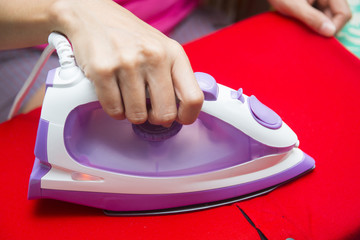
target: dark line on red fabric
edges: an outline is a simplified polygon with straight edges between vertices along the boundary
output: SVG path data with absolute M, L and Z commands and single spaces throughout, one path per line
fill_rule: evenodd
M 258 233 L 260 237 L 261 240 L 268 240 L 268 239 L 262 232 L 259 228 L 257 228 L 255 224 L 245 212 L 237 205 L 236 206 L 241 212 L 245 218 L 250 224 L 251 226 L 255 228 L 255 229 Z

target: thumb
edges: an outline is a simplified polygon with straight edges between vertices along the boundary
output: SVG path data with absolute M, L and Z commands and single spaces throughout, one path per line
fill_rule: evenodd
M 332 21 L 323 13 L 312 6 L 306 1 L 302 2 L 298 1 L 297 4 L 287 4 L 287 8 L 283 9 L 285 14 L 293 17 L 301 21 L 305 24 L 310 28 L 321 35 L 328 37 L 333 36 L 336 31 L 336 27 Z
M 312 29 L 316 32 L 324 36 L 329 37 L 333 36 L 336 32 L 336 27 L 330 18 L 329 18 L 322 12 L 317 9 L 316 9 L 310 5 L 305 5 L 303 11 L 299 11 L 298 15 L 298 19 L 302 21 Z

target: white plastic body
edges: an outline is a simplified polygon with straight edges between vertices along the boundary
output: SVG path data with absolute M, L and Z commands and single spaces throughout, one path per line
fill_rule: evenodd
M 234 90 L 219 84 L 219 92 L 217 101 L 205 101 L 202 108 L 203 111 L 230 124 L 259 142 L 272 147 L 284 147 L 295 146 L 292 150 L 287 153 L 267 156 L 239 165 L 211 172 L 186 176 L 164 177 L 146 177 L 122 174 L 85 166 L 72 159 L 65 147 L 63 134 L 65 122 L 70 112 L 77 106 L 98 100 L 96 96 L 93 84 L 79 71 L 74 71 L 75 76 L 64 80 L 59 76 L 60 68 L 56 70 L 53 86 L 47 89 L 42 109 L 41 118 L 49 122 L 47 141 L 47 150 L 48 160 L 51 165 L 51 169 L 41 180 L 41 188 L 48 189 L 82 191 L 133 194 L 159 194 L 180 193 L 207 190 L 237 185 L 242 183 L 249 182 L 279 173 L 296 165 L 303 159 L 303 152 L 295 147 L 298 141 L 295 133 L 284 123 L 276 130 L 267 128 L 259 124 L 252 116 L 247 101 L 248 97 L 244 95 L 245 99 L 244 103 L 236 99 L 231 98 L 231 94 Z

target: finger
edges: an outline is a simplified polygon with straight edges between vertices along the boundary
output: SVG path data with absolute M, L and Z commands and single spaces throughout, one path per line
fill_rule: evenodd
M 107 79 L 97 79 L 93 80 L 93 81 L 98 98 L 101 105 L 105 112 L 112 117 L 119 120 L 125 119 L 124 108 L 122 102 L 120 89 L 115 76 L 114 76 Z
M 179 100 L 179 105 L 177 119 L 180 123 L 185 124 L 190 124 L 194 122 L 197 118 L 202 106 L 204 100 L 204 96 L 202 91 L 199 86 L 196 80 L 189 61 L 184 51 L 179 44 L 179 51 L 177 51 L 178 54 L 174 62 L 172 69 L 172 76 L 176 95 Z
M 333 15 L 332 10 L 331 12 L 330 8 L 324 8 L 326 9 L 322 9 L 322 12 L 330 19 L 332 19 Z
M 297 4 L 289 4 L 288 14 L 298 19 L 304 23 L 316 32 L 324 36 L 325 36 L 329 37 L 334 35 L 336 31 L 336 27 L 328 17 L 323 13 L 305 2 L 297 2 L 296 0 Z
M 149 121 L 153 124 L 168 126 L 176 119 L 177 115 L 177 109 L 176 105 L 175 94 L 170 72 L 170 68 L 164 64 L 157 67 L 153 72 L 149 72 L 147 76 L 148 89 L 150 97 L 151 103 L 151 108 L 149 111 Z
M 144 78 L 140 72 L 135 69 L 131 68 L 132 69 L 124 69 L 120 70 L 119 77 L 119 83 L 122 94 L 123 103 L 125 110 L 125 116 L 131 123 L 135 124 L 139 124 L 144 123 L 147 119 L 146 99 L 145 90 L 145 83 Z
M 307 0 L 307 2 L 311 5 L 312 5 L 317 1 L 315 0 Z
M 343 0 L 333 0 L 329 2 L 329 6 L 332 12 L 333 18 L 332 16 L 332 21 L 336 27 L 337 31 L 341 30 L 346 23 L 351 19 L 351 11 L 347 1 Z

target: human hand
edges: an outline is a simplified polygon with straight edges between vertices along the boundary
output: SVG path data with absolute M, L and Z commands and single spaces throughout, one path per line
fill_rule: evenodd
M 351 17 L 351 13 L 350 9 L 346 0 L 268 0 L 276 10 L 285 15 L 293 17 L 303 22 L 312 29 L 322 35 L 328 37 L 332 36 L 338 32 L 346 23 Z
M 93 82 L 100 102 L 105 112 L 117 120 L 127 118 L 131 123 L 139 124 L 148 120 L 154 124 L 169 126 L 175 119 L 183 124 L 189 124 L 195 121 L 200 111 L 203 101 L 203 94 L 197 83 L 188 59 L 181 45 L 167 37 L 157 30 L 142 21 L 125 9 L 110 0 L 84 0 L 72 1 L 65 0 L 56 2 L 53 8 L 55 26 L 54 30 L 62 33 L 68 37 L 72 44 L 77 63 L 84 72 L 87 78 Z M 151 109 L 147 110 L 146 101 L 146 88 L 150 96 Z M 176 96 L 180 102 L 177 109 Z

